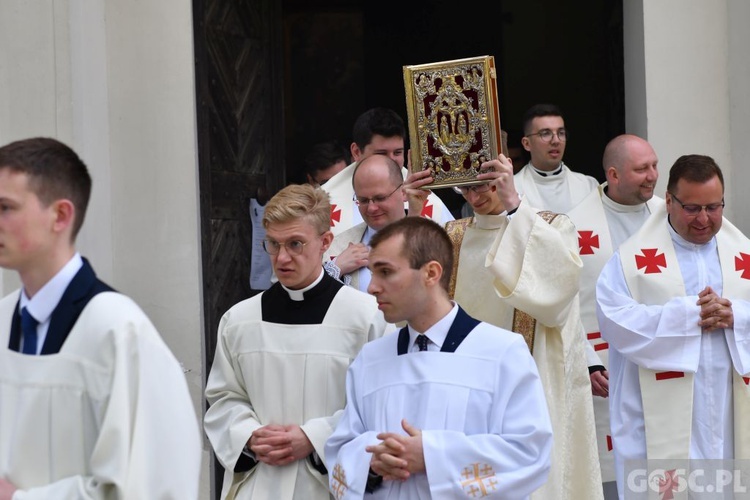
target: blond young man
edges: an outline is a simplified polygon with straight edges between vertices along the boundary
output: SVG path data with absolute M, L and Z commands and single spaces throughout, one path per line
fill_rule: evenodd
M 330 228 L 330 206 L 325 192 L 308 184 L 286 186 L 266 204 L 263 221 L 266 232 L 264 243 L 278 281 L 264 292 L 237 304 L 224 314 L 220 322 L 215 356 L 205 391 L 210 406 L 204 418 L 205 429 L 217 457 L 225 469 L 221 498 L 263 500 L 328 500 L 328 472 L 323 446 L 337 422 L 345 403 L 345 374 L 350 363 L 365 343 L 383 335 L 387 325 L 373 298 L 341 283 L 323 272 L 322 258 L 333 238 Z

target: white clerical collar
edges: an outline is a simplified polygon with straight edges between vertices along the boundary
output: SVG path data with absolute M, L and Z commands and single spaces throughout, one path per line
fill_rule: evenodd
M 676 232 L 668 218 L 667 217 L 668 229 L 671 237 L 674 243 L 680 247 L 688 250 L 701 249 L 706 249 L 711 250 L 712 247 L 716 247 L 716 239 L 715 235 L 707 242 L 702 244 L 698 244 L 690 242 L 685 239 L 680 235 Z
M 323 278 L 324 272 L 323 268 L 321 268 L 321 273 L 317 279 L 312 283 L 306 287 L 302 289 L 298 290 L 293 290 L 288 288 L 282 284 L 283 289 L 287 292 L 291 300 L 296 301 L 304 301 L 304 293 L 310 290 L 320 283 Z
M 41 325 L 47 321 L 58 304 L 65 291 L 75 276 L 84 264 L 82 258 L 77 251 L 72 258 L 62 267 L 55 276 L 51 279 L 35 294 L 33 298 L 29 299 L 24 288 L 22 292 L 20 300 L 20 308 L 28 307 L 29 312 Z
M 561 161 L 559 165 L 554 171 L 544 171 L 537 168 L 530 162 L 529 164 L 536 173 L 543 177 L 548 177 L 558 175 L 562 172 L 564 164 Z
M 624 205 L 617 202 L 613 200 L 607 195 L 605 190 L 604 196 L 602 196 L 602 202 L 604 206 L 610 209 L 615 212 L 624 213 L 632 213 L 639 212 L 643 210 L 649 208 L 645 202 L 634 205 Z
M 415 344 L 417 336 L 423 333 L 433 343 L 437 346 L 437 350 L 440 350 L 455 319 L 458 311 L 458 305 L 452 300 L 453 307 L 444 317 L 434 324 L 424 332 L 418 332 L 410 325 L 408 326 L 410 337 L 410 341 L 409 345 L 412 346 Z

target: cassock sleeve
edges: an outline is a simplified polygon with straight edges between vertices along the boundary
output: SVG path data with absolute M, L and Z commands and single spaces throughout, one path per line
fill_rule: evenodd
M 581 333 L 584 344 L 587 363 L 590 373 L 591 373 L 592 368 L 597 367 L 603 368 L 602 361 L 589 341 L 586 335 L 585 329 L 582 329 Z
M 218 339 L 214 359 L 206 385 L 205 393 L 209 406 L 204 417 L 204 429 L 211 443 L 217 458 L 225 469 L 234 470 L 245 446 L 253 431 L 261 426 L 244 383 L 235 371 L 224 333 L 229 319 L 225 315 L 219 324 Z
M 579 257 L 575 227 L 567 216 L 559 213 L 550 224 L 523 200 L 504 232 L 500 230 L 487 256 L 485 263 L 494 276 L 493 285 L 497 294 L 515 308 L 524 311 L 548 327 L 560 327 L 566 322 L 571 304 L 578 292 L 582 263 Z
M 482 486 L 493 492 L 492 498 L 512 499 L 525 498 L 545 483 L 550 467 L 550 457 L 552 445 L 552 429 L 545 397 L 535 363 L 524 341 L 520 338 L 510 345 L 498 372 L 491 413 L 488 419 L 490 423 L 490 432 L 486 434 L 467 435 L 463 432 L 432 430 L 422 432 L 425 465 L 431 492 L 434 498 L 445 498 L 449 492 L 452 498 L 464 498 L 467 494 L 465 483 L 481 475 L 483 470 L 495 472 L 494 481 L 486 481 Z
M 632 298 L 623 272 L 619 252 L 615 252 L 603 269 L 598 279 L 596 287 L 597 315 L 603 338 L 615 349 L 630 361 L 642 367 L 653 370 L 697 372 L 700 357 L 701 327 L 697 324 L 700 317 L 700 307 L 696 304 L 698 296 L 688 296 L 676 297 L 661 305 L 647 305 L 639 303 Z

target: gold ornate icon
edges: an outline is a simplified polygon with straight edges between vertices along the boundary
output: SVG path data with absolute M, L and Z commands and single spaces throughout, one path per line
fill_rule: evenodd
M 427 64 L 404 66 L 403 70 L 411 148 L 411 171 L 430 169 L 435 180 L 430 189 L 476 184 L 481 183 L 475 179 L 482 163 L 498 156 L 501 151 L 501 135 L 497 94 L 497 78 L 493 55 Z

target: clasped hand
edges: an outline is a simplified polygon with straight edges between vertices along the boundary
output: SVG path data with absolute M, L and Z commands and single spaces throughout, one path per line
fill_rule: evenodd
M 307 436 L 298 425 L 267 425 L 254 430 L 246 445 L 254 453 L 257 460 L 269 465 L 282 466 L 307 457 L 314 449 Z
M 382 441 L 378 444 L 366 447 L 366 451 L 372 454 L 370 466 L 374 472 L 382 476 L 384 480 L 397 480 L 404 481 L 414 474 L 424 472 L 425 467 L 422 443 L 422 431 L 411 425 L 404 418 L 401 423 L 406 435 L 388 432 L 378 434 L 376 438 Z
M 733 328 L 734 323 L 732 305 L 731 300 L 718 296 L 715 292 L 709 285 L 704 290 L 699 293 L 697 303 L 701 308 L 699 326 L 701 326 L 704 332 L 710 332 L 718 329 L 729 328 Z

